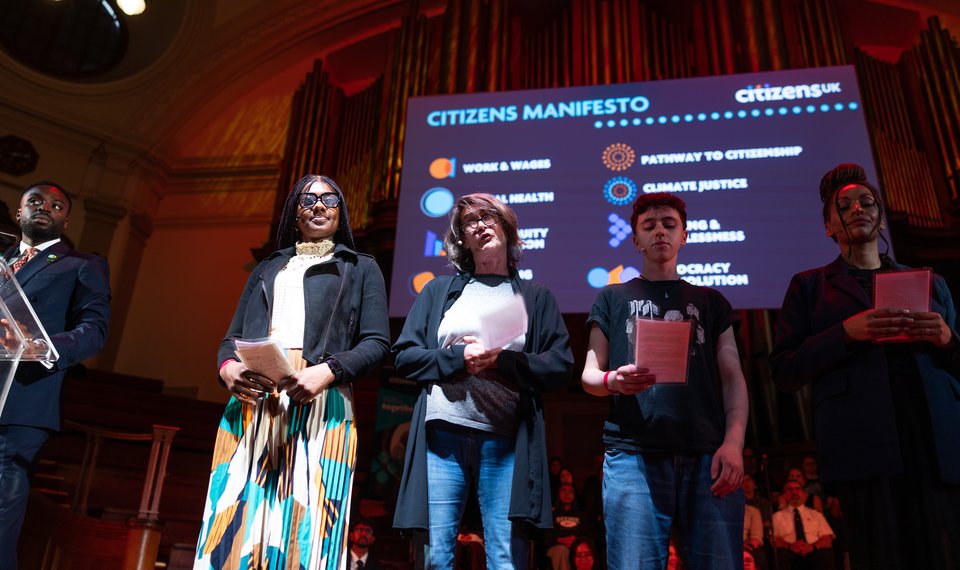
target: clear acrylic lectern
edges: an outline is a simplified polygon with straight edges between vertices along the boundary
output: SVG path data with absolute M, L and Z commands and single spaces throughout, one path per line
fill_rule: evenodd
M 0 413 L 2 413 L 18 367 L 21 362 L 37 362 L 49 367 L 60 357 L 37 317 L 32 307 L 8 265 L 0 258 Z

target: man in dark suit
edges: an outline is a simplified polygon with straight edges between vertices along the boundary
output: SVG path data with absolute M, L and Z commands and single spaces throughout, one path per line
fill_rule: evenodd
M 59 354 L 59 359 L 50 366 L 35 362 L 21 363 L 14 378 L 0 417 L 0 569 L 17 569 L 16 547 L 27 504 L 30 480 L 39 452 L 51 432 L 60 428 L 60 391 L 66 369 L 99 351 L 105 343 L 110 313 L 109 268 L 103 258 L 74 251 L 60 241 L 71 209 L 71 200 L 63 188 L 53 182 L 39 182 L 26 187 L 16 216 L 22 232 L 20 245 L 7 253 L 7 259 L 16 278 Z
M 349 553 L 347 570 L 382 570 L 383 568 L 375 554 L 371 553 L 370 549 L 376 540 L 375 532 L 371 523 L 364 518 L 355 517 L 352 523 L 352 528 L 348 536 L 349 542 Z

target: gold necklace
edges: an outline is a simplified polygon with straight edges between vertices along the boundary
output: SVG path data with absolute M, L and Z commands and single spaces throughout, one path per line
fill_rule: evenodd
M 335 247 L 334 239 L 326 238 L 317 242 L 297 242 L 295 246 L 296 251 L 296 255 L 323 257 L 331 253 Z

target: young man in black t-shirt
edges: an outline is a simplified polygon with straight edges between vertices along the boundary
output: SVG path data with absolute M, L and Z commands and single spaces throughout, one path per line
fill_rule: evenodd
M 610 412 L 604 426 L 605 454 L 603 488 L 604 518 L 607 531 L 608 564 L 610 569 L 665 568 L 671 532 L 675 530 L 680 555 L 687 568 L 742 568 L 743 494 L 740 486 L 743 472 L 742 449 L 748 410 L 747 392 L 732 327 L 735 321 L 731 306 L 719 292 L 682 281 L 677 272 L 677 253 L 687 238 L 685 203 L 671 194 L 645 194 L 635 201 L 631 218 L 635 243 L 643 258 L 641 276 L 626 283 L 608 286 L 600 292 L 588 318 L 589 344 L 582 382 L 587 393 L 610 398 Z M 691 320 L 687 382 L 682 384 L 658 384 L 654 375 L 634 364 L 635 319 Z

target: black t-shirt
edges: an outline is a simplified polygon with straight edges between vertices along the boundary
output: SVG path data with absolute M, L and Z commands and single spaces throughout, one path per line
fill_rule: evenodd
M 610 398 L 610 414 L 604 426 L 604 444 L 608 449 L 626 451 L 660 451 L 713 453 L 723 441 L 725 430 L 725 417 L 716 349 L 719 336 L 736 321 L 730 304 L 719 292 L 710 288 L 695 286 L 684 281 L 650 281 L 636 278 L 626 283 L 608 286 L 597 297 L 587 321 L 588 326 L 597 325 L 609 342 L 609 369 L 613 370 L 633 361 L 633 317 L 672 320 L 690 319 L 693 332 L 690 344 L 687 383 L 656 385 L 636 395 L 615 395 Z

